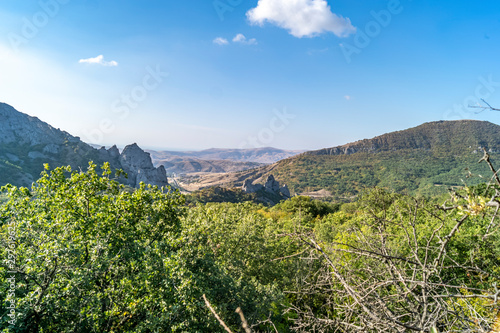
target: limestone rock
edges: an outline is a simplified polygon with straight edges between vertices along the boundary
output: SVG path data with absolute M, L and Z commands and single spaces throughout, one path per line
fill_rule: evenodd
M 20 186 L 30 186 L 34 179 L 38 177 L 43 168 L 43 164 L 49 162 L 52 168 L 63 165 L 71 165 L 74 170 L 79 168 L 86 169 L 90 160 L 99 166 L 108 161 L 112 169 L 122 169 L 129 175 L 128 179 L 121 180 L 128 185 L 138 187 L 141 182 L 154 185 L 163 186 L 168 185 L 165 167 L 154 168 L 150 155 L 134 144 L 126 147 L 122 153 L 114 146 L 107 150 L 103 147 L 98 150 L 81 141 L 79 137 L 73 136 L 42 121 L 35 117 L 19 112 L 9 105 L 0 102 L 0 148 L 4 145 L 13 146 L 13 152 L 0 151 L 2 159 L 6 158 L 17 166 L 10 166 L 8 172 L 0 172 L 0 185 L 11 183 Z M 23 164 L 29 166 L 26 170 L 22 169 Z
M 158 187 L 167 186 L 168 182 L 165 168 L 161 165 L 158 169 L 154 167 L 151 159 L 150 154 L 141 149 L 136 143 L 125 147 L 119 157 L 119 161 L 123 170 L 128 174 L 128 179 L 127 184 L 134 187 L 139 187 L 141 182 L 153 185 L 157 185 Z M 109 150 L 114 149 L 109 153 L 114 154 L 115 150 L 113 147 Z
M 48 144 L 48 145 L 44 147 L 43 152 L 45 153 L 54 154 L 58 154 L 60 151 L 60 146 L 56 144 Z
M 254 193 L 264 189 L 264 186 L 257 184 L 254 185 L 252 180 L 250 179 L 246 179 L 242 187 L 242 190 L 246 193 Z
M 266 182 L 264 186 L 266 191 L 270 193 L 279 194 L 280 192 L 280 185 L 278 181 L 276 181 L 273 175 L 269 175 Z
M 284 185 L 280 188 L 280 192 L 283 196 L 283 197 L 287 198 L 291 198 L 290 190 L 289 189 L 287 185 L 286 184 Z
M 287 185 L 280 186 L 279 182 L 275 179 L 273 175 L 269 175 L 266 182 L 264 186 L 259 184 L 253 184 L 253 180 L 249 179 L 245 179 L 242 189 L 245 193 L 254 193 L 259 191 L 264 190 L 269 193 L 286 199 L 291 197 L 290 191 Z
M 28 144 L 32 146 L 43 144 L 53 144 L 56 142 L 62 142 L 67 141 L 72 142 L 79 141 L 79 139 L 68 134 L 67 132 L 61 131 L 43 122 L 37 118 L 29 116 L 16 110 L 9 105 L 0 102 L 0 143 L 9 143 Z
M 28 157 L 31 159 L 48 159 L 48 157 L 41 153 L 36 151 L 33 151 L 28 153 Z
M 116 145 L 113 145 L 112 147 L 107 150 L 107 153 L 108 151 L 110 157 L 112 158 L 116 158 L 120 156 L 120 153 Z

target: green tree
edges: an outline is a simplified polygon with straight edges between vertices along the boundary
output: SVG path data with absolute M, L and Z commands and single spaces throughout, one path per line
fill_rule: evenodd
M 235 303 L 241 308 L 250 323 L 265 331 L 273 330 L 273 324 L 282 332 L 286 332 L 291 324 L 288 320 L 290 316 L 283 313 L 287 302 L 283 290 L 291 289 L 297 270 L 295 258 L 283 258 L 298 251 L 298 243 L 278 234 L 291 230 L 291 226 L 282 219 L 278 222 L 268 216 L 267 209 L 263 206 L 247 202 L 239 204 L 223 203 L 212 203 L 191 208 L 182 220 L 184 238 L 189 241 L 182 250 L 183 255 L 187 256 L 194 272 L 197 265 L 205 265 L 204 270 L 211 270 L 211 274 L 199 274 L 194 277 L 193 283 L 199 286 L 194 290 L 207 290 L 206 294 L 223 320 L 232 327 L 240 326 L 240 318 L 235 312 Z M 220 283 L 221 279 L 215 277 L 222 272 L 226 274 L 224 285 Z M 203 304 L 198 305 L 205 308 Z
M 96 166 L 91 163 L 87 172 L 72 172 L 69 167 L 55 169 L 49 173 L 48 168 L 31 189 L 8 186 L 3 189 L 10 199 L 1 207 L 0 234 L 2 264 L 0 268 L 2 286 L 10 285 L 6 278 L 15 277 L 15 323 L 11 326 L 13 317 L 7 317 L 9 302 L 5 287 L 1 292 L 2 328 L 8 327 L 17 332 L 152 332 L 171 325 L 180 311 L 177 307 L 179 295 L 174 291 L 182 281 L 176 273 L 179 265 L 176 254 L 180 244 L 180 221 L 182 197 L 178 192 L 163 193 L 160 189 L 144 185 L 130 193 L 110 178 L 111 172 L 108 165 L 104 165 L 101 176 L 96 171 Z M 15 256 L 15 262 L 8 260 L 10 254 Z

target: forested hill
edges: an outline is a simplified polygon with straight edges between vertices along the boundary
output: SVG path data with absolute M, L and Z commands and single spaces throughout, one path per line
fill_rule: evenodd
M 417 194 L 433 195 L 444 192 L 451 186 L 477 183 L 484 180 L 478 176 L 488 174 L 488 165 L 477 163 L 483 155 L 482 147 L 491 153 L 493 162 L 497 165 L 500 148 L 500 126 L 484 121 L 461 120 L 459 121 L 441 121 L 425 123 L 419 126 L 405 130 L 389 133 L 370 139 L 363 140 L 337 147 L 308 152 L 294 158 L 278 162 L 273 172 L 280 181 L 287 184 L 296 192 L 324 190 L 330 191 L 336 198 L 353 198 L 365 188 L 377 186 L 401 192 Z
M 389 133 L 370 139 L 362 140 L 336 147 L 307 152 L 259 169 L 230 174 L 215 181 L 211 179 L 212 185 L 241 186 L 246 179 L 253 179 L 255 183 L 263 183 L 269 174 L 273 174 L 280 183 L 287 184 L 293 193 L 310 193 L 318 191 L 324 195 L 330 193 L 333 199 L 352 200 L 366 188 L 379 187 L 412 194 L 436 195 L 445 192 L 452 186 L 467 184 L 475 184 L 485 180 L 478 175 L 487 175 L 490 171 L 485 163 L 477 164 L 483 155 L 482 147 L 486 148 L 490 153 L 494 164 L 500 166 L 500 126 L 484 121 L 461 120 L 459 121 L 441 121 L 425 123 L 419 126 L 405 130 Z
M 500 126 L 486 121 L 464 120 L 457 121 L 440 121 L 425 123 L 419 126 L 405 130 L 393 132 L 381 135 L 371 139 L 366 139 L 336 147 L 318 150 L 305 153 L 311 155 L 347 155 L 360 152 L 376 152 L 415 149 L 420 149 L 436 151 L 445 151 L 451 153 L 463 153 L 465 148 L 473 148 L 484 147 L 496 151 L 500 151 Z

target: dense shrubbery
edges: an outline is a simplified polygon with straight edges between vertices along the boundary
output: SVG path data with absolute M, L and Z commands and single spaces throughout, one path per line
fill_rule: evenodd
M 217 186 L 199 190 L 186 195 L 186 199 L 189 204 L 219 202 L 234 203 L 251 202 L 259 204 L 273 205 L 285 199 L 282 195 L 268 192 L 269 191 L 262 190 L 252 193 L 247 193 L 237 188 L 230 189 Z
M 495 186 L 478 186 L 457 191 L 444 206 L 442 200 L 428 200 L 376 189 L 368 190 L 357 202 L 341 205 L 321 202 L 297 196 L 273 207 L 252 203 L 192 203 L 187 207 L 181 194 L 144 186 L 131 192 L 112 180 L 108 166 L 98 173 L 92 164 L 87 172 L 71 172 L 66 168 L 46 171 L 31 189 L 8 186 L 3 189 L 8 198 L 0 205 L 1 276 L 1 327 L 3 331 L 24 332 L 217 332 L 224 331 L 201 298 L 204 293 L 218 314 L 233 331 L 241 331 L 241 320 L 234 310 L 240 306 L 254 331 L 278 332 L 381 332 L 426 331 L 435 326 L 443 332 L 460 331 L 487 332 L 497 311 L 495 283 L 500 280 L 500 235 L 495 214 Z M 15 287 L 15 323 L 10 316 L 11 286 Z

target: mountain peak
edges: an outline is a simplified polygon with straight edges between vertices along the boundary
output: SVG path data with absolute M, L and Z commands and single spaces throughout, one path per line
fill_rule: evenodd
M 36 117 L 33 117 L 18 111 L 10 105 L 4 103 L 0 103 L 0 143 L 11 143 L 15 142 L 32 146 L 42 144 L 50 144 L 56 141 L 65 140 L 72 142 L 76 142 L 80 141 L 78 137 L 72 137 L 69 133 L 59 130 L 40 120 Z
M 108 150 L 102 148 L 98 150 L 83 142 L 77 137 L 72 136 L 68 133 L 55 128 L 35 117 L 22 113 L 5 103 L 0 103 L 0 186 L 9 183 L 16 185 L 29 186 L 39 175 L 43 168 L 43 163 L 48 163 L 53 167 L 70 165 L 74 168 L 85 168 L 90 160 L 98 164 L 108 161 L 114 169 L 124 169 L 129 175 L 129 179 L 122 181 L 131 186 L 138 187 L 141 182 L 154 185 L 163 186 L 168 185 L 165 168 L 154 168 L 149 153 L 145 152 L 135 143 L 126 147 L 121 154 L 115 145 Z

